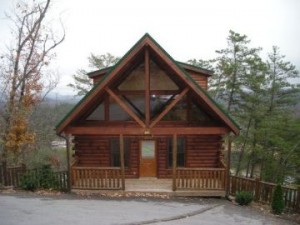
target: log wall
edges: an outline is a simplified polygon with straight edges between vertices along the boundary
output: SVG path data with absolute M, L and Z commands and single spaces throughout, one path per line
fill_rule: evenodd
M 78 166 L 89 167 L 108 167 L 112 166 L 111 164 L 110 149 L 110 139 L 113 137 L 99 136 L 93 136 L 79 135 L 74 137 L 74 144 L 75 154 L 78 159 Z M 138 172 L 139 154 L 139 142 L 134 138 L 130 138 L 130 142 L 129 163 L 128 167 L 125 168 L 125 174 L 127 178 L 135 178 L 139 176 Z
M 222 140 L 220 136 L 214 135 L 196 135 L 192 136 L 186 136 L 185 143 L 185 167 L 190 168 L 217 168 L 222 144 Z M 91 167 L 111 167 L 110 150 L 110 137 L 98 136 L 85 136 L 81 135 L 75 137 L 74 142 L 75 154 L 78 158 L 78 166 Z M 157 176 L 160 178 L 171 178 L 172 174 L 172 168 L 168 166 L 168 140 L 172 136 L 162 136 L 156 138 L 157 158 Z M 130 139 L 129 146 L 130 146 L 129 159 L 129 165 L 125 169 L 126 178 L 139 178 L 139 143 L 142 138 L 138 137 L 124 137 Z
M 222 140 L 220 136 L 210 135 L 204 135 L 200 136 L 187 136 L 186 141 L 186 167 L 193 168 L 214 168 L 218 167 L 218 163 L 220 154 L 220 152 L 222 145 Z
M 196 135 L 192 136 L 186 136 L 185 141 L 185 167 L 190 168 L 217 168 L 219 164 L 220 153 L 222 146 L 222 141 L 221 136 L 217 135 Z M 158 178 L 171 178 L 172 174 L 172 168 L 168 166 L 168 137 L 163 137 L 158 140 L 157 144 L 158 154 Z
M 204 89 L 207 90 L 208 86 L 207 81 L 207 76 L 201 75 L 200 75 L 197 73 L 189 71 L 190 76 Z

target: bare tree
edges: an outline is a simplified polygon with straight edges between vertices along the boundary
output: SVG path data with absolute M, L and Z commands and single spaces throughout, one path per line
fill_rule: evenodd
M 3 126 L 1 135 L 2 151 L 3 160 L 7 160 L 9 154 L 13 155 L 16 163 L 20 162 L 20 158 L 28 144 L 34 142 L 34 133 L 28 129 L 28 119 L 34 108 L 43 98 L 43 95 L 55 87 L 57 83 L 57 77 L 53 78 L 47 67 L 48 67 L 50 62 L 55 56 L 54 49 L 64 41 L 65 37 L 65 33 L 63 28 L 59 37 L 47 24 L 45 19 L 50 7 L 50 0 L 42 2 L 37 2 L 33 0 L 21 1 L 17 2 L 14 13 L 8 18 L 13 22 L 12 33 L 12 38 L 13 48 L 8 48 L 7 52 L 1 54 L 1 78 L 2 84 L 1 88 L 2 98 L 1 100 L 5 106 L 1 114 Z

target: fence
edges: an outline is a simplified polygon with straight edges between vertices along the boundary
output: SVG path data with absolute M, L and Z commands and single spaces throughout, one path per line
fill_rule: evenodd
M 6 186 L 14 186 L 18 187 L 20 184 L 20 182 L 21 178 L 26 171 L 26 169 L 25 165 L 24 165 L 17 167 L 12 167 L 8 168 L 7 169 L 6 164 L 2 164 L 1 166 L 0 164 L 0 184 L 2 184 Z
M 244 177 L 231 176 L 230 179 L 230 194 L 233 195 L 240 191 L 245 191 L 250 192 L 252 193 L 254 197 L 254 201 L 259 202 L 266 204 L 271 204 L 273 192 L 275 188 L 276 184 L 272 183 L 264 182 L 257 179 L 244 178 Z M 285 207 L 293 210 L 300 211 L 300 187 L 296 188 L 286 187 L 287 186 L 282 186 L 283 191 L 284 195 Z
M 27 182 L 32 182 L 38 188 L 45 187 L 57 190 L 68 191 L 68 171 L 60 171 L 52 172 L 51 170 L 51 175 L 45 175 L 45 171 L 41 168 L 32 169 L 28 170 L 25 166 L 7 168 L 3 163 L 0 167 L 0 185 L 7 186 L 11 186 L 19 188 L 24 184 L 24 178 Z

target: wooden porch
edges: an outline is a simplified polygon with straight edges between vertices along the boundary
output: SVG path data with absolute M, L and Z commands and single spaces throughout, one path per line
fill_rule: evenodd
M 107 191 L 107 190 L 131 192 L 139 192 L 162 193 L 168 194 L 174 196 L 225 196 L 226 178 L 226 172 L 225 168 L 177 168 L 175 179 L 160 179 L 152 177 L 146 177 L 135 179 L 128 179 L 122 176 L 122 172 L 121 168 L 115 167 L 86 167 L 72 166 L 72 189 Z

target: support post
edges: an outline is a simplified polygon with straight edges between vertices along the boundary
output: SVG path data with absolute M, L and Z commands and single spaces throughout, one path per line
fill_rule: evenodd
M 226 196 L 228 197 L 230 194 L 230 175 L 231 159 L 231 150 L 232 138 L 229 134 L 228 141 L 228 149 L 227 164 L 226 180 Z
M 176 191 L 176 175 L 177 159 L 177 134 L 174 134 L 173 137 L 173 142 L 172 155 L 173 157 L 172 156 L 172 161 L 173 177 L 173 186 L 172 190 L 175 191 Z
M 296 208 L 297 211 L 300 212 L 300 187 L 298 187 L 297 191 L 297 195 Z
M 150 120 L 150 65 L 149 52 L 148 48 L 146 48 L 145 53 L 145 88 L 145 123 L 147 128 L 149 128 Z
M 66 143 L 67 153 L 66 151 L 67 157 L 67 175 L 68 173 L 67 182 L 67 186 L 68 192 L 71 192 L 72 180 L 72 176 L 71 178 L 72 173 L 71 172 L 70 155 L 71 144 L 70 141 L 70 136 L 68 133 L 66 136 Z
M 8 179 L 7 168 L 7 164 L 6 159 L 5 162 L 4 160 L 2 164 L 3 168 L 3 176 L 4 186 L 7 186 L 8 184 Z
M 254 201 L 259 202 L 260 198 L 260 180 L 261 179 L 257 178 L 255 180 L 255 190 Z
M 125 190 L 125 169 L 124 154 L 124 139 L 122 134 L 120 134 L 120 156 L 121 172 L 121 177 L 122 190 Z

